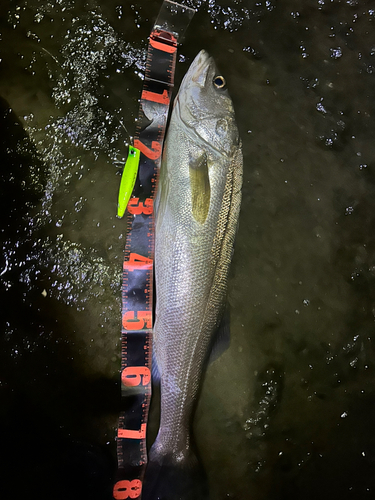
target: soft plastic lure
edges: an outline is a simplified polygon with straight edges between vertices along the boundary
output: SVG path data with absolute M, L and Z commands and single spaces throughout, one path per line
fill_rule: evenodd
M 137 175 L 140 159 L 140 150 L 132 146 L 129 146 L 129 151 L 128 155 L 123 171 L 120 184 L 118 199 L 118 204 L 117 215 L 120 219 L 124 216 L 126 208 L 132 193 Z

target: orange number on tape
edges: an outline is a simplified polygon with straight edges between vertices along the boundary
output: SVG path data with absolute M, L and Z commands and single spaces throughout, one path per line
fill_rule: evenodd
M 146 427 L 147 427 L 146 423 L 142 424 L 141 425 L 141 429 L 139 430 L 119 429 L 118 430 L 117 436 L 118 438 L 137 439 L 145 439 L 146 435 Z
M 134 271 L 134 269 L 152 269 L 153 263 L 152 259 L 143 256 L 135 253 L 130 253 L 128 261 L 124 261 L 123 267 L 129 271 Z
M 133 367 L 126 367 L 122 372 L 121 376 L 121 380 L 124 385 L 128 387 L 141 385 L 145 386 L 150 383 L 151 377 L 151 373 L 148 367 L 142 366 L 137 366 Z
M 142 484 L 140 480 L 135 479 L 131 481 L 127 480 L 122 480 L 117 482 L 114 486 L 113 491 L 113 495 L 114 499 L 119 500 L 124 500 L 129 498 L 134 499 L 139 497 L 141 493 L 142 488 Z
M 154 48 L 168 53 L 172 53 L 176 51 L 177 49 L 177 47 L 172 45 L 169 45 L 165 43 L 159 42 L 155 40 L 151 37 L 150 40 L 150 45 Z M 172 41 L 175 40 L 174 36 L 172 40 Z
M 151 328 L 152 324 L 152 316 L 151 311 L 127 311 L 122 318 L 122 324 L 125 330 L 140 330 L 146 328 Z
M 152 141 L 151 146 L 151 148 L 149 148 L 145 145 L 138 139 L 134 139 L 134 147 L 138 149 L 146 156 L 150 159 L 155 160 L 159 158 L 161 154 L 161 149 L 162 151 L 161 144 L 157 141 Z
M 144 90 L 142 93 L 141 98 L 150 101 L 160 103 L 165 105 L 169 105 L 170 99 L 169 95 L 167 90 L 164 90 L 162 94 L 156 93 L 149 91 Z
M 151 198 L 147 198 L 144 202 L 139 202 L 139 198 L 131 198 L 129 201 L 127 208 L 130 214 L 142 214 L 148 215 L 152 213 L 153 209 L 153 201 Z

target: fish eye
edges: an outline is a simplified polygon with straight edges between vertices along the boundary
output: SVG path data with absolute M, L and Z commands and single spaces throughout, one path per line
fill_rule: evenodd
M 214 76 L 213 82 L 214 86 L 218 89 L 222 89 L 226 86 L 226 82 L 223 76 L 216 76 L 215 78 Z

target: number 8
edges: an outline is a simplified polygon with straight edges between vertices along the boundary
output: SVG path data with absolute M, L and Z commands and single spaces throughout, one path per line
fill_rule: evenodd
M 129 498 L 134 499 L 138 498 L 140 496 L 142 488 L 142 484 L 140 480 L 135 479 L 131 481 L 127 480 L 122 480 L 117 482 L 114 486 L 113 491 L 113 495 L 114 499 L 119 500 L 124 500 Z

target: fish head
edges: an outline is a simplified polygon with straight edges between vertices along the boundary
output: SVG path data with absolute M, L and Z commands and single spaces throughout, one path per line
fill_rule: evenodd
M 181 84 L 175 103 L 179 109 L 180 118 L 188 128 L 192 130 L 207 144 L 226 156 L 231 156 L 235 148 L 239 145 L 240 141 L 234 113 L 233 104 L 226 87 L 225 78 L 220 74 L 212 57 L 205 51 L 201 50 L 192 63 Z

